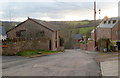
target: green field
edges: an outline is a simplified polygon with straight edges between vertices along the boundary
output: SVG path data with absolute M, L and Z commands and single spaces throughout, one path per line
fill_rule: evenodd
M 85 34 L 90 33 L 93 29 L 95 27 L 87 27 L 83 28 L 80 28 L 80 34 L 84 35 Z
M 71 25 L 75 25 L 73 26 L 78 25 L 82 25 L 89 24 L 89 22 L 87 21 L 67 21 L 64 23 Z

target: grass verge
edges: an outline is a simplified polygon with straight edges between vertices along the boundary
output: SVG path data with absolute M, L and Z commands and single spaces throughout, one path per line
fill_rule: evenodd
M 41 55 L 45 55 L 54 53 L 58 53 L 58 51 L 53 51 L 41 50 L 28 50 L 24 51 L 21 51 L 16 53 L 17 56 L 30 56 Z

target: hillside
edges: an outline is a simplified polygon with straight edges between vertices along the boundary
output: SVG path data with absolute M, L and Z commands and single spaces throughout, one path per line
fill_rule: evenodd
M 16 26 L 17 26 L 17 24 L 21 23 L 19 22 L 14 22 L 2 21 L 2 27 L 3 25 L 6 31 L 7 31 Z
M 93 26 L 93 21 L 92 20 L 88 21 L 90 20 L 84 20 L 82 21 L 50 21 L 51 24 L 52 22 L 52 24 L 60 26 L 64 28 L 64 27 L 71 28 L 78 28 L 85 27 L 89 27 Z
M 86 27 L 92 27 L 93 25 L 93 21 L 91 20 L 85 20 L 81 21 L 49 21 L 50 23 L 56 25 L 54 26 L 58 26 L 60 29 L 69 28 L 79 28 L 83 27 L 81 28 Z M 12 28 L 16 26 L 16 25 L 20 23 L 21 22 L 16 22 L 12 21 L 14 22 L 2 21 L 2 26 L 4 26 L 6 30 L 7 31 Z

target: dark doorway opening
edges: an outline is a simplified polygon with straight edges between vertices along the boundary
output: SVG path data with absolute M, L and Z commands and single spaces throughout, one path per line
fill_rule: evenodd
M 117 43 L 118 49 L 119 51 L 120 49 L 120 41 L 115 42 Z
M 49 44 L 49 50 L 52 50 L 52 43 L 50 39 Z

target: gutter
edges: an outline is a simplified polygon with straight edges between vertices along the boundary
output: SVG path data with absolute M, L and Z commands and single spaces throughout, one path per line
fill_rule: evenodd
M 112 27 L 111 29 L 111 41 L 112 39 Z

